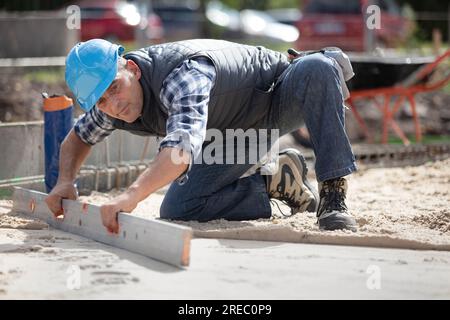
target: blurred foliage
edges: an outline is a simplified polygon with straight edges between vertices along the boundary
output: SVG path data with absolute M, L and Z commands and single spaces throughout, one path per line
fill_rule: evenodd
M 18 1 L 8 0 L 0 0 L 0 10 L 15 11 L 21 11 L 44 10 L 53 10 L 62 8 L 66 4 L 75 2 L 72 0 L 22 0 Z
M 397 3 L 401 6 L 408 5 L 416 12 L 424 12 L 447 13 L 450 9 L 450 2 L 441 0 L 429 0 L 425 1 L 421 0 L 397 0 Z M 420 41 L 427 40 L 431 40 L 432 36 L 432 30 L 436 28 L 441 30 L 444 42 L 448 37 L 448 22 L 445 20 L 436 21 L 422 20 L 418 20 L 416 23 L 416 28 L 415 37 Z
M 75 2 L 75 0 L 19 0 L 21 1 L 13 0 L 0 0 L 0 10 L 15 11 L 40 10 L 49 10 L 62 8 L 64 5 Z M 253 9 L 262 10 L 278 8 L 298 7 L 302 0 L 222 0 L 223 3 L 235 9 Z M 205 3 L 209 0 L 199 0 Z
M 297 0 L 223 0 L 222 2 L 227 5 L 238 10 L 247 9 L 263 10 L 279 8 L 285 8 L 298 7 L 301 1 Z
M 450 141 L 450 136 L 446 135 L 423 135 L 422 140 L 422 144 L 428 144 L 445 143 L 449 143 Z M 388 138 L 388 144 L 394 144 L 403 145 L 403 143 L 401 139 L 397 137 L 392 136 Z M 413 143 L 415 142 L 415 136 L 413 135 L 407 135 L 408 139 Z
M 64 82 L 64 68 L 58 68 L 60 67 L 56 68 L 50 68 L 42 69 L 31 71 L 25 74 L 24 76 L 26 80 L 33 82 L 43 83 L 50 84 L 55 84 L 59 83 Z

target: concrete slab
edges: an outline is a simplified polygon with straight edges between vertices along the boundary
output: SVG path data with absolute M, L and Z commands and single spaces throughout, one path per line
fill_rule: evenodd
M 111 247 L 57 230 L 30 230 L 0 229 L 0 299 L 203 299 L 450 299 L 450 252 L 424 251 L 321 245 L 280 243 L 255 241 L 196 239 L 192 241 L 190 268 L 180 269 L 119 249 Z

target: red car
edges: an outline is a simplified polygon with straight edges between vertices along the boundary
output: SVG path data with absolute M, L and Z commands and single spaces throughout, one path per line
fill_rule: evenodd
M 304 7 L 302 11 L 302 16 L 297 25 L 300 31 L 300 36 L 297 45 L 299 49 L 304 50 L 318 49 L 329 46 L 336 46 L 348 51 L 364 51 L 365 47 L 365 35 L 364 8 L 366 8 L 366 0 L 304 0 Z M 405 40 L 412 33 L 412 23 L 401 15 L 399 8 L 393 0 L 373 0 L 372 4 L 378 5 L 381 13 L 380 18 L 380 29 L 374 29 L 375 39 L 378 46 L 391 47 Z
M 147 40 L 158 42 L 163 37 L 163 28 L 160 18 L 153 12 L 149 13 L 146 19 L 142 19 L 138 7 L 133 3 L 117 0 L 87 0 L 77 3 L 81 10 L 81 40 L 84 41 L 94 38 L 101 38 L 113 41 L 135 41 L 135 28 L 140 28 L 145 31 L 145 35 Z

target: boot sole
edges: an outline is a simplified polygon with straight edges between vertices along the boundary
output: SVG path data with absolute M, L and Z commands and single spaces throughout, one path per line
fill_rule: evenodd
M 322 231 L 329 231 L 342 230 L 344 229 L 349 230 L 353 232 L 357 232 L 357 227 L 355 226 L 349 226 L 342 223 L 337 223 L 333 224 L 326 226 L 319 227 L 319 230 Z
M 334 216 L 330 216 L 318 221 L 319 226 L 319 230 L 324 231 L 330 231 L 346 229 L 355 232 L 357 231 L 357 226 L 356 221 L 339 217 Z

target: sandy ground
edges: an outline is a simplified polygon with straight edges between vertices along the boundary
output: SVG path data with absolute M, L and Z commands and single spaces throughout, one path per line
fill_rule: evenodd
M 11 245 L 9 254 L 3 243 L 0 247 L 0 299 L 228 299 L 419 299 L 450 299 L 450 252 L 420 251 L 397 249 L 386 249 L 325 245 L 298 244 L 260 241 L 197 239 L 192 241 L 191 264 L 188 269 L 178 269 L 138 255 L 55 230 L 14 230 L 0 229 L 0 244 L 7 240 Z
M 356 245 L 400 248 L 421 249 L 450 250 L 450 159 L 428 164 L 418 167 L 362 170 L 349 177 L 348 207 L 357 220 L 359 227 L 357 234 L 349 231 L 319 232 L 314 214 L 300 214 L 290 217 L 283 216 L 276 206 L 272 206 L 274 216 L 269 220 L 263 219 L 255 221 L 232 222 L 221 220 L 204 223 L 188 222 L 190 223 L 178 222 L 192 226 L 197 237 L 280 241 L 291 242 Z M 163 194 L 154 194 L 144 201 L 133 211 L 135 215 L 157 218 L 159 214 L 159 206 L 163 198 Z M 83 201 L 100 204 L 117 195 L 119 191 L 114 191 L 108 194 L 97 192 L 88 197 L 80 197 Z M 281 206 L 283 214 L 289 214 L 289 208 Z
M 12 203 L 6 200 L 0 202 L 0 299 L 19 298 L 152 298 L 237 299 L 367 298 L 450 298 L 450 206 L 450 159 L 417 167 L 362 170 L 349 178 L 348 206 L 359 223 L 359 232 L 319 232 L 314 215 L 306 213 L 284 218 L 275 208 L 273 218 L 269 220 L 230 222 L 220 220 L 207 223 L 187 223 L 194 228 L 195 237 L 241 239 L 233 240 L 194 239 L 191 248 L 191 265 L 186 269 L 177 269 L 150 259 L 50 228 L 44 223 L 10 212 Z M 136 208 L 134 215 L 156 218 L 164 194 L 154 194 Z M 368 284 L 371 270 L 378 270 L 383 280 L 381 290 L 372 290 Z M 80 200 L 101 204 L 119 192 L 114 191 L 108 194 L 95 193 Z M 69 284 L 74 265 L 81 276 L 81 290 L 71 290 Z M 316 244 L 344 244 L 348 246 L 325 246 Z M 282 241 L 283 242 L 243 241 L 250 240 Z M 385 247 L 379 248 L 353 247 L 360 246 Z M 286 243 L 282 242 L 316 243 L 312 244 Z

